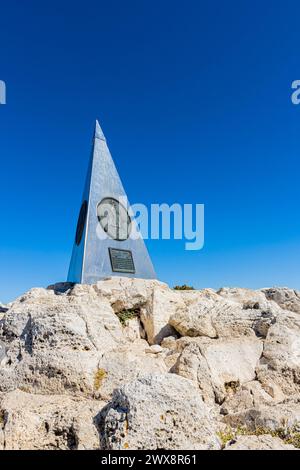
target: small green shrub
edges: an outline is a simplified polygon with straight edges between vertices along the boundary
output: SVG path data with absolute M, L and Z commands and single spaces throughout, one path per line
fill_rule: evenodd
M 186 284 L 182 285 L 178 285 L 174 287 L 174 290 L 195 290 L 194 287 L 186 285 Z
M 280 438 L 285 444 L 290 444 L 295 447 L 300 449 L 300 432 L 295 428 L 291 428 L 283 429 L 285 428 L 280 428 L 273 430 L 267 428 L 259 427 L 253 430 L 243 427 L 232 428 L 229 426 L 224 430 L 220 430 L 217 434 L 221 442 L 223 449 L 227 443 L 235 439 L 239 436 L 244 435 L 253 436 L 260 436 L 268 434 L 274 437 Z
M 222 448 L 224 448 L 228 442 L 232 441 L 236 436 L 235 431 L 232 429 L 228 427 L 223 431 L 218 431 L 217 434 L 221 442 Z
M 125 309 L 117 313 L 117 315 L 119 319 L 122 326 L 126 326 L 128 320 L 129 320 L 133 318 L 139 317 L 140 313 L 140 309 L 138 308 L 133 308 L 129 309 Z
M 295 433 L 291 433 L 291 435 L 285 439 L 285 442 L 288 444 L 290 444 L 299 449 L 300 449 L 300 432 L 293 432 Z

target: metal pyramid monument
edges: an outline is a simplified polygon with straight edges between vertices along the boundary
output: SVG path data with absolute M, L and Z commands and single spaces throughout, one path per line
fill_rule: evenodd
M 126 194 L 107 145 L 106 140 L 97 120 L 96 122 L 91 160 L 89 165 L 77 227 L 73 250 L 69 270 L 68 281 L 77 283 L 92 284 L 103 278 L 113 276 L 122 276 L 151 279 L 156 277 L 147 249 L 141 236 L 137 229 L 136 223 L 128 211 Z

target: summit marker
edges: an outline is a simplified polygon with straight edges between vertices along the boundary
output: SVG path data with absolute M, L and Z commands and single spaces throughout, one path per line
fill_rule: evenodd
M 76 233 L 68 277 L 69 282 L 88 284 L 92 284 L 104 278 L 112 276 L 121 276 L 150 279 L 156 278 L 154 269 L 146 247 L 141 235 L 138 231 L 136 223 L 129 211 L 126 194 L 111 155 L 104 135 L 98 121 L 96 121 L 92 152 L 85 184 L 80 212 L 77 225 Z

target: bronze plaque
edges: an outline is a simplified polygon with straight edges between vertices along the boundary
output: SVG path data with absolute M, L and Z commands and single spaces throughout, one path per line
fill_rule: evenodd
M 109 252 L 112 269 L 113 272 L 127 273 L 131 273 L 134 274 L 135 272 L 135 268 L 133 260 L 132 253 L 130 250 L 117 249 L 113 248 L 109 248 Z

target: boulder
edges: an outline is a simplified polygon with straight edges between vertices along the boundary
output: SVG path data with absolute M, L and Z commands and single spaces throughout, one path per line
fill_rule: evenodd
M 243 427 L 249 430 L 254 431 L 261 429 L 275 432 L 281 429 L 287 431 L 293 429 L 300 429 L 300 403 L 288 401 L 287 403 L 282 403 L 275 406 L 272 403 L 264 405 L 257 405 L 244 410 L 233 412 L 223 417 L 223 422 L 234 428 Z
M 126 321 L 123 328 L 123 333 L 126 339 L 127 339 L 133 343 L 136 341 L 138 341 L 142 338 L 143 340 L 146 336 L 146 334 L 144 329 L 139 318 L 138 317 L 134 317 L 127 320 Z
M 126 345 L 117 347 L 118 349 L 107 352 L 99 360 L 94 382 L 95 396 L 105 400 L 111 399 L 114 389 L 119 388 L 123 385 L 137 378 L 139 375 L 153 372 L 162 373 L 167 373 L 168 370 L 163 357 L 159 354 L 152 354 L 146 353 L 149 347 L 146 341 L 140 340 L 129 347 Z
M 263 388 L 262 384 L 257 379 L 240 385 L 235 389 L 230 391 L 233 393 L 228 393 L 224 402 L 223 402 L 220 410 L 222 415 L 232 414 L 249 409 L 258 408 L 262 405 L 266 405 L 275 406 L 285 400 L 285 396 L 279 387 L 275 385 Z
M 255 369 L 263 350 L 263 342 L 253 338 L 237 338 L 234 339 L 210 341 L 201 346 L 201 350 L 206 360 L 213 379 L 218 385 L 222 386 L 231 382 L 238 382 L 241 384 L 253 380 L 255 377 Z
M 197 382 L 201 391 L 204 400 L 210 402 L 217 400 L 217 402 L 222 402 L 231 388 L 235 388 L 255 378 L 255 370 L 263 350 L 263 342 L 255 338 L 240 338 L 212 340 L 207 338 L 199 338 L 198 341 L 191 342 L 182 352 L 177 361 L 175 368 L 176 373 Z
M 266 434 L 258 436 L 252 435 L 243 435 L 239 436 L 230 442 L 226 445 L 225 450 L 298 450 L 294 446 L 289 444 L 285 444 L 280 438 Z
M 115 312 L 136 307 L 145 305 L 152 300 L 154 288 L 168 289 L 168 286 L 164 283 L 155 280 L 135 279 L 124 277 L 119 277 L 115 277 L 109 278 L 99 282 L 92 287 L 98 295 L 107 299 L 113 308 Z M 79 289 L 79 286 L 75 287 Z
M 112 402 L 104 409 L 100 420 L 102 432 L 102 446 L 106 449 L 112 450 L 131 449 L 145 449 L 149 450 L 164 449 L 189 450 L 202 449 L 220 449 L 220 443 L 216 435 L 215 426 L 211 419 L 208 408 L 203 402 L 192 382 L 172 374 L 160 375 L 153 374 L 141 377 L 115 391 Z
M 175 364 L 172 369 L 174 373 L 186 378 L 198 385 L 202 398 L 207 404 L 214 405 L 216 400 L 220 402 L 224 396 L 224 391 L 213 382 L 208 364 L 197 342 L 192 342 L 183 349 L 182 353 L 178 356 Z
M 167 336 L 162 340 L 161 345 L 164 348 L 166 348 L 170 350 L 171 351 L 175 351 L 177 348 L 177 344 L 176 342 L 178 338 L 175 336 Z
M 258 303 L 255 295 L 250 303 L 250 294 L 247 298 L 247 303 L 240 294 L 234 299 L 232 290 L 222 291 L 220 295 L 209 289 L 205 289 L 196 293 L 191 302 L 183 308 L 177 309 L 170 318 L 169 323 L 183 336 L 189 336 L 193 337 L 202 336 L 206 336 L 211 338 L 249 336 L 256 336 L 265 337 L 269 328 L 276 320 L 276 315 L 282 310 L 275 304 L 268 303 L 262 293 L 256 295 L 264 297 L 264 302 Z
M 259 290 L 253 290 L 245 288 L 239 288 L 237 287 L 233 288 L 223 287 L 217 291 L 217 294 L 225 299 L 233 301 L 241 305 L 245 310 L 250 308 L 264 310 L 271 308 L 274 308 L 275 311 L 279 311 L 280 309 L 276 309 L 277 305 L 275 303 L 268 301 L 263 291 Z
M 0 325 L 0 338 L 6 349 L 6 360 L 1 362 L 0 371 L 0 391 L 8 391 L 20 387 L 33 393 L 78 394 L 93 396 L 94 392 L 94 376 L 98 368 L 98 364 L 102 355 L 125 341 L 121 324 L 106 299 L 90 296 L 56 295 L 54 291 L 42 289 L 33 289 L 13 303 L 9 311 L 5 313 Z
M 125 310 L 136 309 L 140 311 L 139 318 L 141 322 L 141 326 L 145 332 L 145 336 L 150 344 L 160 343 L 165 336 L 175 333 L 174 329 L 168 324 L 169 316 L 176 310 L 178 303 L 181 307 L 185 305 L 182 299 L 182 295 L 171 289 L 165 284 L 156 280 L 134 279 L 123 277 L 112 277 L 99 282 L 93 286 L 81 285 L 74 285 L 71 290 L 71 295 L 78 297 L 95 296 L 98 298 L 107 300 L 115 313 L 119 313 Z M 71 288 L 69 284 L 59 284 L 51 287 L 56 291 L 65 291 Z
M 282 311 L 275 324 L 271 326 L 264 342 L 264 348 L 262 357 L 256 370 L 257 376 L 264 388 L 275 385 L 281 389 L 287 396 L 295 395 L 299 395 L 300 391 L 300 318 L 299 314 L 287 311 Z
M 262 290 L 267 299 L 271 300 L 277 303 L 282 309 L 291 311 L 296 313 L 300 313 L 300 291 L 295 290 L 284 287 L 280 288 L 267 288 Z
M 15 390 L 0 399 L 0 421 L 2 419 L 2 444 L 0 432 L 0 449 L 11 450 L 74 450 L 99 449 L 100 443 L 96 420 L 99 408 L 103 407 L 104 403 L 96 401 L 53 395 L 47 396 L 27 394 L 19 390 Z
M 174 314 L 179 309 L 185 309 L 185 303 L 180 293 L 176 291 L 169 289 L 165 287 L 158 286 L 154 288 L 152 298 L 145 306 L 141 313 L 141 319 L 147 335 L 147 339 L 150 344 L 160 343 L 166 337 L 176 334 L 176 332 L 173 327 L 169 324 L 169 320 L 172 314 Z

